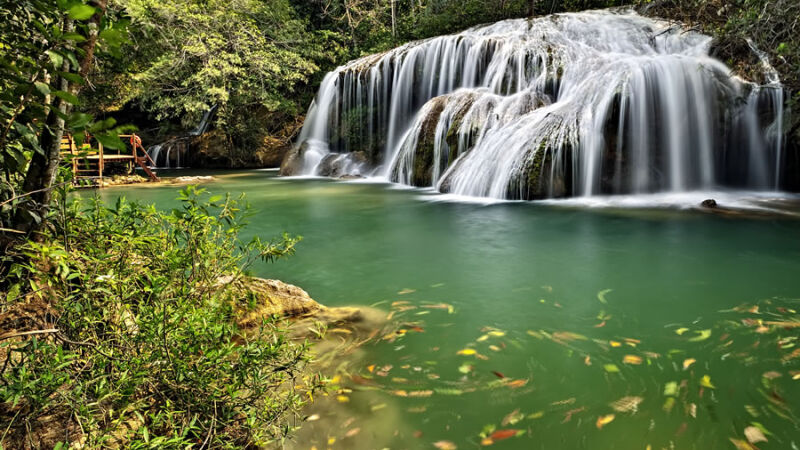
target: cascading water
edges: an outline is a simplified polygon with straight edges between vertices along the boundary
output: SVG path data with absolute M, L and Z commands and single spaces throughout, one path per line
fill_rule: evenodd
M 351 62 L 326 75 L 294 150 L 284 163 L 283 173 L 333 176 L 344 171 L 342 163 L 355 173 L 387 176 L 391 181 L 418 186 L 435 186 L 439 191 L 472 196 L 518 199 L 631 193 L 674 192 L 725 187 L 774 189 L 780 181 L 783 111 L 783 90 L 776 75 L 763 86 L 732 77 L 728 67 L 710 56 L 711 38 L 627 11 L 596 11 L 525 20 L 509 20 L 407 45 Z

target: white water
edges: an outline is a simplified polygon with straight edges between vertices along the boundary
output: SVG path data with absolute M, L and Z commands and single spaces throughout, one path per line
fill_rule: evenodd
M 398 183 L 432 187 L 458 195 L 498 198 L 522 198 L 693 191 L 732 187 L 763 190 L 775 189 L 780 181 L 783 90 L 776 76 L 763 87 L 730 76 L 728 67 L 708 55 L 711 38 L 628 12 L 595 11 L 526 20 L 504 21 L 454 34 L 405 45 L 386 53 L 358 59 L 326 75 L 297 143 L 303 145 L 301 174 L 316 175 L 327 153 L 371 152 L 376 172 Z M 530 174 L 537 171 L 542 185 L 537 189 Z

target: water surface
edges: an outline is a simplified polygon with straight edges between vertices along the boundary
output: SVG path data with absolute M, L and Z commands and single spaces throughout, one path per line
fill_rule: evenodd
M 293 259 L 255 267 L 255 274 L 297 284 L 326 305 L 378 305 L 406 331 L 363 347 L 358 361 L 341 365 L 337 382 L 344 390 L 323 400 L 310 410 L 322 419 L 306 424 L 292 448 L 421 448 L 476 447 L 496 430 L 518 431 L 495 434 L 494 445 L 501 448 L 584 449 L 735 448 L 730 439 L 745 440 L 745 428 L 756 427 L 770 441 L 758 443 L 758 448 L 796 448 L 800 441 L 796 408 L 800 401 L 800 355 L 794 352 L 799 328 L 762 324 L 797 319 L 800 293 L 800 221 L 785 219 L 733 219 L 686 211 L 593 209 L 525 203 L 476 204 L 432 201 L 436 196 L 379 184 L 279 179 L 267 171 L 231 173 L 205 185 L 212 193 L 245 193 L 255 213 L 245 234 L 268 238 L 284 231 L 304 236 Z M 109 201 L 121 195 L 167 208 L 177 205 L 177 186 L 108 188 L 99 193 Z

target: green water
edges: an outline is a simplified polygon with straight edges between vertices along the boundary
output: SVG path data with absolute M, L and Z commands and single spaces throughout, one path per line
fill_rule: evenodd
M 735 448 L 729 438 L 745 440 L 745 427 L 763 426 L 768 442 L 758 442 L 758 448 L 790 449 L 800 445 L 800 381 L 792 378 L 800 368 L 798 328 L 768 325 L 756 332 L 757 321 L 797 320 L 800 294 L 800 221 L 769 219 L 729 219 L 688 212 L 593 210 L 521 203 L 483 205 L 429 201 L 437 197 L 414 190 L 389 189 L 386 185 L 310 180 L 282 180 L 267 172 L 242 172 L 221 177 L 205 186 L 214 193 L 246 193 L 255 213 L 247 232 L 267 238 L 284 231 L 304 236 L 295 258 L 256 268 L 256 274 L 300 285 L 327 306 L 376 304 L 408 331 L 403 335 L 367 344 L 340 375 L 343 391 L 321 400 L 310 410 L 322 419 L 306 424 L 290 448 L 435 448 L 480 446 L 483 427 L 518 430 L 519 435 L 494 442 L 496 448 L 631 449 L 698 449 Z M 122 194 L 167 208 L 176 205 L 177 187 L 127 187 L 102 190 L 101 196 L 111 200 Z M 633 408 L 610 404 L 627 396 L 639 405 Z M 614 414 L 613 421 L 599 427 L 598 417 Z M 371 380 L 367 385 L 351 382 L 353 374 Z

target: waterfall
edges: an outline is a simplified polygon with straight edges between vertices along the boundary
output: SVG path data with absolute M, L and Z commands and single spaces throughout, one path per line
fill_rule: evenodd
M 784 91 L 763 54 L 759 54 L 770 78 L 763 86 L 734 77 L 725 64 L 709 56 L 712 38 L 624 10 L 553 15 L 529 20 L 508 20 L 454 34 L 407 44 L 390 51 L 355 60 L 327 74 L 311 107 L 296 147 L 284 163 L 283 174 L 339 175 L 348 168 L 364 174 L 384 176 L 391 181 L 463 195 L 515 199 L 705 190 L 728 187 L 775 189 L 780 182 Z

